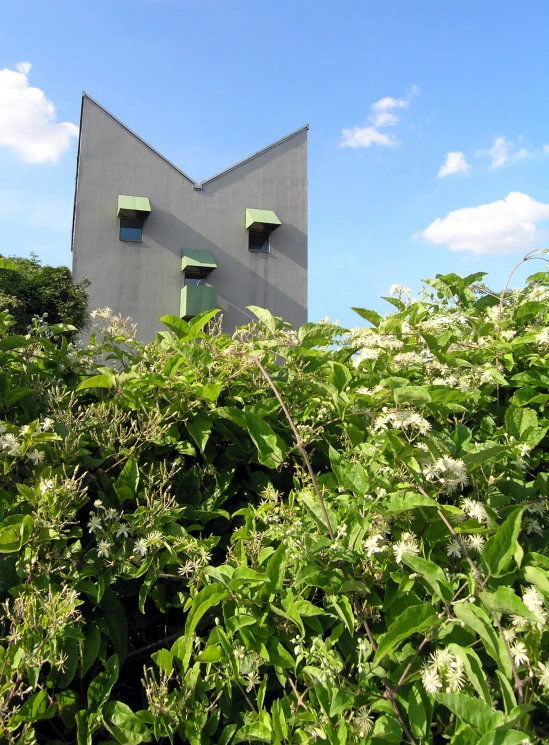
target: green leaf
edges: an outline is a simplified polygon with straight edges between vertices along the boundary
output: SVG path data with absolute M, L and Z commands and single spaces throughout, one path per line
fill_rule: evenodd
M 280 700 L 277 699 L 273 701 L 271 712 L 272 723 L 275 734 L 279 741 L 285 740 L 288 736 L 288 728 L 284 711 Z
M 213 425 L 212 421 L 201 415 L 197 415 L 193 419 L 187 420 L 186 427 L 202 452 L 204 452 L 207 443 L 210 436 L 211 430 Z
M 258 451 L 258 459 L 261 464 L 271 468 L 277 468 L 282 464 L 285 458 L 285 452 L 282 441 L 277 436 L 267 422 L 249 411 L 245 411 L 244 414 L 248 432 L 254 443 Z
M 196 627 L 206 612 L 211 608 L 223 601 L 229 594 L 228 590 L 218 583 L 214 583 L 207 586 L 200 591 L 194 599 L 186 620 L 185 631 L 184 635 L 176 640 L 171 650 L 172 654 L 181 661 L 184 671 L 188 667 L 192 651 L 192 636 Z
M 510 405 L 507 409 L 505 417 L 506 428 L 509 434 L 519 441 L 526 440 L 529 431 L 537 428 L 538 424 L 538 420 L 536 412 L 532 409 Z
M 221 647 L 217 645 L 211 645 L 213 646 L 208 646 L 196 657 L 197 661 L 203 663 L 207 663 L 218 662 L 223 659 L 224 653 Z M 256 621 L 254 618 L 254 624 Z
M 105 671 L 99 674 L 90 684 L 87 691 L 88 709 L 92 712 L 97 712 L 108 699 L 111 691 L 118 678 L 119 672 L 118 656 L 114 653 L 105 663 Z
M 269 331 L 274 334 L 277 329 L 277 320 L 269 310 L 253 305 L 247 306 L 247 308 L 267 327 Z
M 110 701 L 103 706 L 102 715 L 102 719 L 105 726 L 120 745 L 138 745 L 142 742 L 150 742 L 153 738 L 146 724 L 134 713 L 130 707 L 119 701 Z
M 431 402 L 431 396 L 428 390 L 422 386 L 402 386 L 393 390 L 393 394 L 395 402 L 398 406 L 404 403 L 425 404 Z
M 161 671 L 168 675 L 171 675 L 173 668 L 174 655 L 167 649 L 161 649 L 151 655 L 153 660 L 157 665 Z
M 482 557 L 492 575 L 498 577 L 505 573 L 518 546 L 517 540 L 520 532 L 522 515 L 526 507 L 520 507 L 512 512 L 505 521 L 498 529 L 495 535 L 490 538 L 485 545 L 482 553 Z
M 330 362 L 332 369 L 328 377 L 328 382 L 336 388 L 339 393 L 343 392 L 351 379 L 351 374 L 348 368 L 340 363 L 336 362 Z
M 497 662 L 503 672 L 510 678 L 512 673 L 510 663 L 505 651 L 503 643 L 498 637 L 485 611 L 481 608 L 469 603 L 455 603 L 453 607 L 454 613 L 458 619 L 462 621 L 479 635 L 482 640 L 487 653 Z
M 18 271 L 22 271 L 18 264 L 13 261 L 6 258 L 0 257 L 0 269 Z
M 408 554 L 404 554 L 402 558 L 402 562 L 410 567 L 417 573 L 425 579 L 435 594 L 439 596 L 443 601 L 447 603 L 451 602 L 453 595 L 453 591 L 451 586 L 442 569 L 436 564 L 421 557 Z
M 529 582 L 537 587 L 545 596 L 549 598 L 549 578 L 547 572 L 546 572 L 539 568 L 531 566 L 526 566 L 523 570 L 524 578 Z
M 371 310 L 354 307 L 351 307 L 351 309 L 364 319 L 369 321 L 372 325 L 378 328 L 383 319 L 381 315 L 375 311 Z
M 413 735 L 422 741 L 427 736 L 428 728 L 427 714 L 429 707 L 424 699 L 425 695 L 420 685 L 417 681 L 409 691 L 408 698 L 408 716 L 410 724 L 410 728 Z
M 24 348 L 28 347 L 36 343 L 36 339 L 32 338 L 28 339 L 24 336 L 18 335 L 14 335 L 12 336 L 7 336 L 0 340 L 0 350 L 12 350 Z
M 496 445 L 474 453 L 468 453 L 463 456 L 463 460 L 468 470 L 473 466 L 479 465 L 491 460 L 497 461 L 502 459 L 503 455 L 509 453 L 509 447 L 501 445 Z
M 324 532 L 328 532 L 328 527 L 325 516 L 317 496 L 309 492 L 303 492 L 303 491 L 298 494 L 299 501 L 304 504 L 307 510 L 312 516 L 319 526 L 321 526 Z M 335 513 L 330 509 L 328 505 L 325 505 L 332 529 L 336 528 L 337 520 Z
M 169 328 L 175 335 L 179 339 L 187 338 L 189 336 L 190 328 L 189 324 L 185 320 L 173 315 L 167 315 L 160 318 L 159 321 Z
M 436 611 L 430 603 L 423 603 L 418 605 L 410 606 L 403 611 L 391 625 L 380 641 L 375 655 L 374 662 L 379 662 L 386 656 L 391 654 L 402 641 L 416 633 L 419 633 L 436 625 L 438 621 Z
M 354 635 L 355 619 L 351 605 L 348 599 L 344 594 L 340 596 L 332 596 L 331 600 L 333 606 L 352 637 Z
M 0 553 L 12 553 L 18 551 L 29 539 L 32 533 L 34 524 L 33 520 L 31 516 L 18 514 L 6 518 L 0 524 Z
M 86 635 L 85 641 L 82 644 L 82 652 L 81 675 L 82 679 L 85 676 L 97 658 L 101 642 L 101 633 L 98 627 L 93 624 Z
M 389 495 L 389 499 L 383 506 L 383 511 L 389 514 L 394 514 L 407 511 L 419 507 L 439 507 L 438 503 L 433 499 L 414 491 L 408 491 L 404 493 L 396 493 Z
M 77 727 L 77 745 L 92 745 L 92 733 L 90 727 L 90 716 L 86 710 L 80 710 L 75 716 Z
M 478 741 L 477 745 L 520 745 L 528 739 L 525 735 L 525 731 L 511 730 L 504 730 L 499 728 L 487 733 Z
M 515 593 L 512 588 L 508 587 L 500 586 L 493 592 L 482 591 L 479 595 L 480 600 L 489 610 L 510 615 L 515 615 L 527 618 L 535 622 L 539 620 L 526 606 L 520 598 Z
M 271 587 L 271 591 L 281 590 L 282 588 L 285 573 L 286 561 L 286 548 L 283 542 L 281 542 L 275 552 L 268 559 L 265 569 L 265 573 L 270 581 Z
M 330 463 L 333 471 L 340 485 L 360 496 L 364 495 L 369 487 L 369 480 L 366 472 L 363 466 L 359 463 L 350 461 L 330 445 L 329 450 Z
M 216 402 L 220 394 L 224 387 L 223 384 L 208 383 L 202 387 L 201 396 L 205 399 L 212 402 Z
M 484 702 L 491 706 L 492 702 L 491 694 L 486 681 L 486 673 L 480 659 L 474 650 L 470 648 L 464 648 L 455 643 L 451 643 L 447 646 L 450 652 L 463 663 L 468 679 Z
M 236 745 L 236 743 L 258 741 L 267 743 L 271 743 L 271 730 L 264 724 L 260 721 L 246 725 L 237 731 L 232 741 L 232 744 Z
M 95 388 L 109 389 L 115 386 L 115 377 L 114 373 L 111 375 L 105 374 L 93 376 L 82 381 L 76 389 L 78 391 L 86 389 Z
M 488 729 L 493 712 L 492 707 L 480 700 L 464 693 L 441 693 L 436 694 L 435 698 L 449 709 L 459 719 L 477 729 L 479 733 L 485 733 Z
M 116 488 L 129 488 L 133 496 L 137 494 L 139 483 L 139 469 L 136 460 L 131 456 L 126 462 L 116 482 Z
M 17 712 L 9 721 L 8 730 L 15 730 L 21 723 L 28 722 L 35 722 L 39 720 L 49 718 L 55 714 L 57 706 L 49 706 L 48 693 L 46 689 L 42 689 L 33 695 L 24 702 Z

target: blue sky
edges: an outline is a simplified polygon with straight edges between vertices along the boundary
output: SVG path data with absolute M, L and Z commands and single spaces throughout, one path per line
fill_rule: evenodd
M 382 308 L 380 298 L 394 282 L 419 290 L 422 277 L 453 271 L 462 274 L 488 270 L 488 284 L 498 290 L 522 252 L 549 244 L 549 120 L 547 104 L 549 4 L 545 0 L 438 3 L 431 0 L 261 0 L 96 0 L 92 3 L 28 0 L 3 5 L 0 29 L 0 220 L 3 255 L 38 253 L 44 263 L 70 264 L 70 229 L 76 153 L 76 132 L 83 89 L 190 175 L 203 180 L 309 121 L 309 288 L 311 321 L 326 315 L 350 325 L 358 321 L 349 306 Z M 542 264 L 529 266 L 516 276 L 519 281 Z

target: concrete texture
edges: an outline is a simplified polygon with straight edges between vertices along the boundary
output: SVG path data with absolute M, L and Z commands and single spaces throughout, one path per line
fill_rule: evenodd
M 165 314 L 179 315 L 182 280 L 181 261 L 183 249 L 211 250 L 219 267 L 209 274 L 207 283 L 218 287 L 218 304 L 224 314 L 224 329 L 228 332 L 254 318 L 245 306 L 255 305 L 267 308 L 297 327 L 307 321 L 307 127 L 303 128 L 199 185 L 165 159 L 90 98 L 83 97 L 73 232 L 73 273 L 76 281 L 89 279 L 90 309 L 108 306 L 137 323 L 139 339 L 150 342 L 163 327 L 157 320 Z M 143 243 L 122 242 L 118 237 L 117 198 L 119 194 L 149 197 L 153 211 L 145 222 Z M 283 224 L 271 234 L 270 254 L 248 251 L 248 233 L 245 228 L 245 208 L 273 209 Z

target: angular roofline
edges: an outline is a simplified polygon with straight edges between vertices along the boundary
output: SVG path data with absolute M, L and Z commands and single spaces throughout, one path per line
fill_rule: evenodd
M 99 108 L 113 120 L 130 134 L 137 139 L 150 150 L 175 170 L 186 179 L 194 186 L 196 182 L 189 176 L 143 139 L 109 111 L 84 91 L 82 94 L 82 107 L 85 98 Z
M 277 140 L 249 156 L 241 160 L 209 178 L 199 183 L 194 180 L 188 175 L 132 130 L 89 95 L 83 91 L 80 125 L 81 128 L 84 99 L 88 99 L 92 103 L 99 108 L 113 120 L 130 134 L 137 139 L 151 151 L 191 183 L 194 190 L 201 190 L 207 184 L 238 168 L 248 162 L 283 143 L 295 136 L 309 129 L 309 123 Z M 80 137 L 79 141 L 78 158 L 80 151 Z M 77 164 L 77 177 L 78 175 L 78 162 Z
M 307 124 L 279 139 L 267 146 L 218 173 L 196 185 L 195 188 L 200 189 L 211 182 L 238 168 L 243 165 L 261 155 L 303 132 L 309 130 L 309 124 Z

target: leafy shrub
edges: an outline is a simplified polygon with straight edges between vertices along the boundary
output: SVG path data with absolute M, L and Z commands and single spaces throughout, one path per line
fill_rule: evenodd
M 549 569 L 546 512 L 549 483 L 546 404 L 549 400 L 549 273 L 540 272 L 502 301 L 479 283 L 483 275 L 436 277 L 417 301 L 407 300 L 405 288 L 394 287 L 393 312 L 383 318 L 373 311 L 357 310 L 373 327 L 347 331 L 325 321 L 295 330 L 265 310 L 252 308 L 259 320 L 229 336 L 203 331 L 213 314 L 204 314 L 189 324 L 173 316 L 163 319 L 169 329 L 146 347 L 132 338 L 130 326 L 106 310 L 95 315 L 104 327 L 83 351 L 57 336 L 64 328 L 36 329 L 27 337 L 10 334 L 10 317 L 3 314 L 0 338 L 0 553 L 0 591 L 3 610 L 0 655 L 0 719 L 3 743 L 74 742 L 83 745 L 112 739 L 124 745 L 168 739 L 197 745 L 241 743 L 440 743 L 498 745 L 547 742 L 549 670 L 548 634 Z
M 77 283 L 73 282 L 71 271 L 66 267 L 41 266 L 36 255 L 32 254 L 29 259 L 12 256 L 8 260 L 0 255 L 0 310 L 8 308 L 13 317 L 12 333 L 24 334 L 35 318 L 42 319 L 45 315 L 49 324 L 63 323 L 67 326 L 63 334 L 72 339 L 77 331 L 83 329 L 88 325 L 88 296 L 86 290 L 88 284 L 87 280 Z M 74 325 L 72 330 L 67 328 Z

